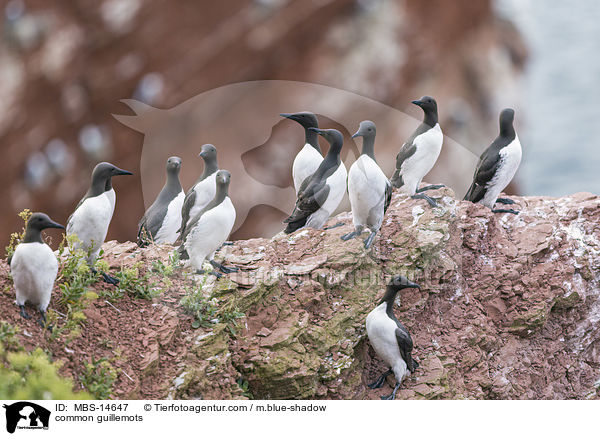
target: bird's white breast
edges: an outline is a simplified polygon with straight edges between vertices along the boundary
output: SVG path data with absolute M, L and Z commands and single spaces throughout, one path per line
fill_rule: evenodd
M 330 189 L 327 199 L 321 208 L 328 212 L 330 214 L 334 212 L 342 200 L 346 190 L 347 174 L 346 166 L 341 161 L 339 166 L 333 174 L 327 178 L 326 183 Z
M 341 162 L 335 172 L 327 178 L 325 183 L 329 186 L 329 192 L 325 201 L 318 210 L 309 216 L 306 223 L 306 226 L 318 229 L 322 228 L 327 220 L 340 204 L 346 190 L 347 172 L 343 162 Z
M 185 196 L 183 189 L 177 196 L 177 197 L 170 202 L 163 222 L 155 237 L 155 242 L 159 244 L 173 244 L 176 240 L 178 236 L 177 232 L 180 228 L 182 219 L 181 210 Z
M 443 134 L 438 123 L 434 127 L 419 135 L 415 138 L 413 142 L 416 148 L 415 153 L 403 162 L 401 169 L 401 173 L 405 184 L 402 190 L 412 195 L 416 190 L 421 181 L 434 166 L 440 154 L 443 142 Z
M 216 192 L 216 171 L 203 180 L 195 185 L 193 189 L 195 190 L 196 194 L 195 200 L 194 204 L 190 210 L 189 218 L 188 223 L 199 213 L 212 201 L 215 196 Z
M 520 164 L 522 156 L 522 149 L 518 138 L 516 135 L 514 140 L 499 151 L 500 159 L 495 174 L 486 186 L 486 193 L 481 203 L 492 209 L 499 195 L 502 191 L 512 180 Z
M 370 342 L 376 352 L 390 367 L 394 367 L 402 358 L 400 354 L 395 332 L 397 328 L 396 323 L 391 318 L 387 316 L 386 311 L 387 303 L 382 303 L 369 313 L 366 320 L 366 325 L 367 333 Z
M 368 218 L 377 215 L 379 219 L 383 216 L 383 212 L 385 201 L 385 191 L 388 180 L 383 172 L 374 160 L 366 155 L 361 155 L 358 160 L 353 163 L 348 174 L 348 189 L 354 223 L 355 225 L 366 225 Z
M 200 219 L 189 233 L 184 244 L 189 255 L 191 263 L 198 269 L 202 269 L 202 264 L 207 257 L 211 257 L 214 252 L 226 241 L 233 227 L 235 221 L 236 215 L 235 209 L 229 197 L 226 197 L 221 203 L 212 209 L 204 213 Z
M 15 250 L 11 263 L 11 273 L 14 282 L 16 294 L 16 299 L 18 304 L 23 304 L 28 301 L 36 305 L 43 310 L 48 306 L 54 284 L 58 271 L 58 262 L 55 255 L 47 244 L 43 243 L 34 242 L 32 243 L 20 243 Z
M 297 194 L 302 183 L 306 178 L 311 176 L 317 170 L 323 159 L 323 157 L 314 147 L 307 143 L 306 143 L 300 152 L 299 152 L 294 160 L 292 169 L 294 185 Z
M 113 189 L 97 196 L 86 199 L 75 211 L 67 224 L 67 235 L 76 234 L 80 240 L 80 244 L 75 244 L 75 249 L 80 248 L 87 252 L 91 250 L 90 262 L 94 261 L 106 237 L 108 230 L 114 211 L 116 195 Z

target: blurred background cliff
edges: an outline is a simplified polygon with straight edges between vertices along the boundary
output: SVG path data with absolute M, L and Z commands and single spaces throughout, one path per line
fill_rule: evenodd
M 440 110 L 440 122 L 445 134 L 478 156 L 497 134 L 497 114 L 505 106 L 517 109 L 517 127 L 524 149 L 524 158 L 536 162 L 523 165 L 509 191 L 513 193 L 559 195 L 575 190 L 593 191 L 597 186 L 564 185 L 546 176 L 532 150 L 546 150 L 553 143 L 568 150 L 578 146 L 557 130 L 578 128 L 546 119 L 572 100 L 544 101 L 546 90 L 557 88 L 576 99 L 576 91 L 561 74 L 563 49 L 571 66 L 583 55 L 597 53 L 598 37 L 578 51 L 564 41 L 566 33 L 583 39 L 598 26 L 586 30 L 564 10 L 551 13 L 542 1 L 473 0 L 259 0 L 199 1 L 135 0 L 71 1 L 15 0 L 1 2 L 0 63 L 0 146 L 2 161 L 0 175 L 0 244 L 6 245 L 10 231 L 18 231 L 22 224 L 16 213 L 25 208 L 45 212 L 64 224 L 88 186 L 94 164 L 105 159 L 137 175 L 114 181 L 118 201 L 107 239 L 134 240 L 140 215 L 153 198 L 143 198 L 139 167 L 145 135 L 117 121 L 111 114 L 134 115 L 120 99 L 134 99 L 160 109 L 170 109 L 201 93 L 236 82 L 273 79 L 308 82 L 338 88 L 367 97 L 421 119 L 420 111 L 409 102 L 425 94 L 436 96 Z M 291 186 L 291 162 L 304 141 L 302 129 L 291 121 L 279 120 L 263 150 L 246 156 L 243 163 L 250 174 L 270 173 L 264 182 L 283 188 Z M 254 207 L 232 238 L 268 236 L 280 231 L 284 213 L 266 204 Z M 219 149 L 221 167 L 227 168 L 227 151 L 219 143 L 192 135 L 184 127 L 168 141 L 185 143 L 191 158 L 183 160 L 182 181 L 186 190 L 202 171 L 201 159 L 195 157 L 203 142 L 213 142 Z M 467 189 L 474 168 L 455 161 L 444 152 L 428 180 L 445 179 L 460 193 Z M 389 177 L 401 140 L 376 142 L 376 154 Z M 242 188 L 232 176 L 232 199 L 238 204 L 246 199 Z M 580 0 L 587 5 L 579 10 L 583 17 L 600 10 L 592 0 Z M 153 176 L 152 195 L 159 191 L 165 177 L 162 170 Z M 275 146 L 286 151 L 274 166 L 269 152 Z M 583 87 L 597 77 L 597 67 L 588 71 Z M 345 151 L 350 164 L 361 142 Z M 335 122 L 322 115 L 322 127 L 335 127 Z M 416 124 L 406 123 L 400 134 L 409 134 Z M 443 177 L 444 168 L 456 169 Z M 552 134 L 539 133 L 551 127 Z M 593 159 L 584 164 L 593 168 Z

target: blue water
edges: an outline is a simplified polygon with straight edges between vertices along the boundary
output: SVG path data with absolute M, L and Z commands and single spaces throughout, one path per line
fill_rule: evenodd
M 600 1 L 594 0 L 561 1 L 539 0 L 497 0 L 497 10 L 516 24 L 529 46 L 530 56 L 525 73 L 521 111 L 525 118 L 518 133 L 523 147 L 523 160 L 517 176 L 523 195 L 545 195 L 558 196 L 585 190 L 600 195 L 600 25 Z

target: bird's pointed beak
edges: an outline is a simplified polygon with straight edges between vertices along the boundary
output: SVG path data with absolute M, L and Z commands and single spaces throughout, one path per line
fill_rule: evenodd
M 286 118 L 291 118 L 292 116 L 292 114 L 288 113 L 280 113 L 279 115 Z
M 124 170 L 117 168 L 116 174 L 114 175 L 133 175 L 133 173 L 129 171 L 125 170 Z
M 352 138 L 357 138 L 355 137 L 361 136 L 360 131 L 360 130 L 358 131 L 354 134 L 350 137 Z
M 414 100 L 410 103 L 417 105 L 417 106 L 421 106 L 422 102 L 421 100 Z
M 64 226 L 52 220 L 50 220 L 48 227 L 48 228 L 52 228 L 63 229 L 64 231 L 65 227 Z
M 414 288 L 421 289 L 420 285 L 409 280 L 406 287 L 410 288 Z
M 320 135 L 322 135 L 323 132 L 324 131 L 318 128 L 313 127 L 309 127 L 308 130 L 313 131 Z
M 198 157 L 200 157 L 204 158 L 206 155 L 206 151 L 201 151 L 198 155 Z

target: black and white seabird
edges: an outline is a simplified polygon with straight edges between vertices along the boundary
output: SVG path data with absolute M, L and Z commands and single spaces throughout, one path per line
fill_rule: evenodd
M 388 284 L 386 291 L 379 305 L 369 313 L 366 319 L 366 329 L 369 340 L 373 348 L 379 357 L 383 359 L 390 369 L 384 373 L 373 383 L 368 385 L 372 389 L 380 388 L 388 376 L 393 373 L 396 379 L 396 384 L 391 395 L 381 397 L 382 399 L 393 400 L 404 377 L 415 371 L 419 365 L 412 357 L 413 341 L 408 331 L 394 315 L 393 308 L 396 295 L 399 290 L 406 288 L 421 288 L 418 284 L 412 282 L 403 276 L 397 275 L 392 278 Z
M 368 227 L 371 233 L 364 243 L 366 250 L 370 247 L 376 234 L 381 227 L 384 214 L 390 204 L 392 192 L 391 184 L 375 160 L 374 149 L 374 143 L 376 132 L 376 125 L 371 121 L 365 120 L 360 123 L 359 129 L 351 138 L 362 136 L 363 140 L 362 154 L 352 165 L 348 173 L 348 190 L 351 206 L 355 230 L 341 237 L 342 240 L 348 240 L 362 234 L 363 228 Z
M 507 108 L 501 111 L 499 122 L 500 126 L 500 132 L 498 136 L 481 156 L 475 171 L 473 182 L 464 199 L 473 202 L 481 203 L 496 213 L 510 213 L 519 214 L 514 209 L 494 209 L 495 203 L 514 204 L 512 200 L 505 198 L 497 198 L 503 189 L 509 184 L 518 169 L 522 155 L 522 148 L 513 126 L 514 116 L 514 109 Z
M 24 309 L 24 304 L 28 301 L 36 306 L 41 316 L 38 322 L 43 326 L 47 323 L 45 314 L 51 298 L 51 294 L 58 271 L 58 261 L 52 250 L 42 239 L 41 233 L 44 229 L 53 228 L 64 229 L 63 226 L 53 221 L 45 213 L 34 213 L 28 220 L 24 239 L 16 248 L 13 254 L 8 260 L 16 292 L 16 303 L 19 307 L 21 315 L 27 319 L 31 318 Z
M 181 227 L 179 230 L 179 240 L 181 240 L 184 233 L 189 222 L 208 205 L 215 196 L 216 188 L 215 178 L 218 170 L 217 157 L 217 150 L 215 146 L 211 144 L 204 144 L 198 156 L 202 158 L 204 162 L 204 168 L 203 172 L 194 185 L 185 196 L 183 205 L 181 211 Z
M 307 112 L 300 112 L 296 113 L 282 113 L 281 116 L 297 122 L 302 125 L 305 131 L 305 145 L 296 156 L 293 163 L 292 172 L 294 187 L 297 195 L 303 181 L 315 172 L 323 160 L 322 153 L 318 141 L 318 137 L 317 132 L 309 128 L 319 128 L 317 118 L 313 113 Z
M 67 236 L 76 235 L 78 239 L 74 245 L 74 249 L 82 249 L 87 255 L 87 261 L 92 269 L 106 237 L 114 211 L 116 200 L 116 195 L 112 185 L 112 177 L 122 175 L 132 175 L 130 171 L 123 170 L 107 162 L 103 162 L 96 165 L 92 174 L 91 184 L 87 192 L 77 206 L 75 210 L 68 220 L 66 230 Z M 102 272 L 104 280 L 111 284 L 117 284 L 118 280 Z
M 236 217 L 236 211 L 228 195 L 228 191 L 231 174 L 225 170 L 219 170 L 215 175 L 216 192 L 214 198 L 202 211 L 195 215 L 187 226 L 185 232 L 182 236 L 183 242 L 177 250 L 183 260 L 189 258 L 192 265 L 198 273 L 203 273 L 203 264 L 207 257 L 214 270 L 214 274 L 219 277 L 220 275 L 216 270 L 226 273 L 234 272 L 239 269 L 226 267 L 213 260 L 214 254 L 227 239 L 233 227 Z
M 422 180 L 433 167 L 437 160 L 441 151 L 443 140 L 443 135 L 438 120 L 437 104 L 434 98 L 425 96 L 418 100 L 412 101 L 412 103 L 422 108 L 424 115 L 423 121 L 403 145 L 396 158 L 396 169 L 391 180 L 393 186 L 410 195 L 415 199 L 419 198 L 427 200 L 432 206 L 437 206 L 436 202 L 430 197 L 422 193 L 423 191 L 443 187 L 443 185 L 431 185 L 419 189 Z
M 311 127 L 309 128 L 325 138 L 331 144 L 328 153 L 313 175 L 303 181 L 299 190 L 295 207 L 292 213 L 284 222 L 288 224 L 284 232 L 289 234 L 305 226 L 317 229 L 321 229 L 327 220 L 339 205 L 343 198 L 346 189 L 347 171 L 341 159 L 340 154 L 343 144 L 343 135 L 335 129 L 320 129 Z
M 185 196 L 179 179 L 179 175 L 181 167 L 181 158 L 174 156 L 168 159 L 166 165 L 167 179 L 165 184 L 155 201 L 147 210 L 139 223 L 138 232 L 138 245 L 142 247 L 153 241 L 158 244 L 173 244 L 176 240 L 178 235 L 177 231 L 181 228 L 182 216 L 181 212 Z

